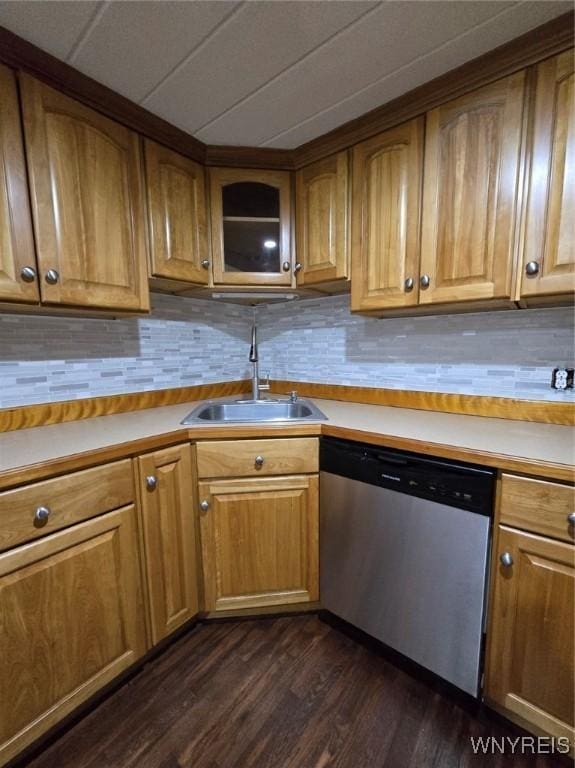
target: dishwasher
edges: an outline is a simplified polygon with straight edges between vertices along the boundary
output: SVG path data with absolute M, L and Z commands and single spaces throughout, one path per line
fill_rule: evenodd
M 486 593 L 486 581 L 495 480 L 495 471 L 483 467 L 332 438 L 322 438 L 320 453 L 320 484 L 321 514 L 320 530 L 321 606 L 474 697 L 479 696 Z

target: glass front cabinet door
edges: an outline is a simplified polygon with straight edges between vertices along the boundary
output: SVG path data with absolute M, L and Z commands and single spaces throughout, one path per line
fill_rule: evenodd
M 214 285 L 294 286 L 292 262 L 290 228 L 290 172 L 211 168 L 210 176 L 213 264 Z

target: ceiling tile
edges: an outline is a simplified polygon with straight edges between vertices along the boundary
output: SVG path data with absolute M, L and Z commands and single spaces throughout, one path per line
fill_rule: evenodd
M 286 128 L 286 123 L 293 125 L 322 110 L 429 51 L 513 4 L 500 2 L 457 3 L 404 0 L 382 4 L 376 12 L 363 19 L 312 54 L 198 134 L 198 138 L 213 143 L 261 144 Z
M 193 55 L 187 64 L 165 82 L 159 89 L 143 102 L 144 106 L 185 130 L 193 132 L 226 110 L 343 27 L 349 24 L 376 4 L 357 1 L 330 2 L 328 14 L 326 2 L 287 2 L 276 0 L 272 2 L 249 2 L 243 5 L 241 11 L 221 27 L 206 46 Z
M 90 0 L 79 2 L 59 2 L 55 0 L 44 0 L 37 2 L 26 0 L 0 1 L 0 25 L 6 28 L 62 60 L 66 58 L 98 9 L 103 3 Z
M 239 3 L 221 0 L 217 2 L 197 0 L 165 0 L 161 2 L 137 1 L 126 2 L 121 0 L 109 4 L 104 13 L 71 63 L 78 69 L 135 101 L 139 101 L 145 96 L 216 27 Z
M 343 100 L 339 103 L 320 112 L 313 110 L 310 118 L 281 133 L 263 145 L 278 148 L 294 148 L 343 124 L 464 63 L 572 9 L 570 2 L 528 2 L 514 5 L 503 14 L 481 26 L 477 27 L 409 65 Z M 274 100 L 266 107 L 275 110 L 282 109 L 282 104 Z

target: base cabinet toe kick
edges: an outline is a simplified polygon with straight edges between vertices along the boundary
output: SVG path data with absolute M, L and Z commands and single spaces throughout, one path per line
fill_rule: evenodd
M 209 440 L 184 443 L 0 492 L 0 767 L 41 742 L 41 737 L 195 618 L 325 608 L 468 693 L 482 698 L 492 707 L 533 733 L 575 739 L 573 690 L 575 571 L 574 486 L 327 437 L 308 437 Z

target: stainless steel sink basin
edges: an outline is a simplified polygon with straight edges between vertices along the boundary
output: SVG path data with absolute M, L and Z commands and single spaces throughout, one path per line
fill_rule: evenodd
M 303 400 L 293 402 L 281 400 L 244 401 L 214 401 L 202 404 L 189 413 L 181 423 L 185 425 L 196 423 L 216 422 L 223 423 L 252 422 L 282 422 L 327 420 L 325 416 L 313 403 Z

